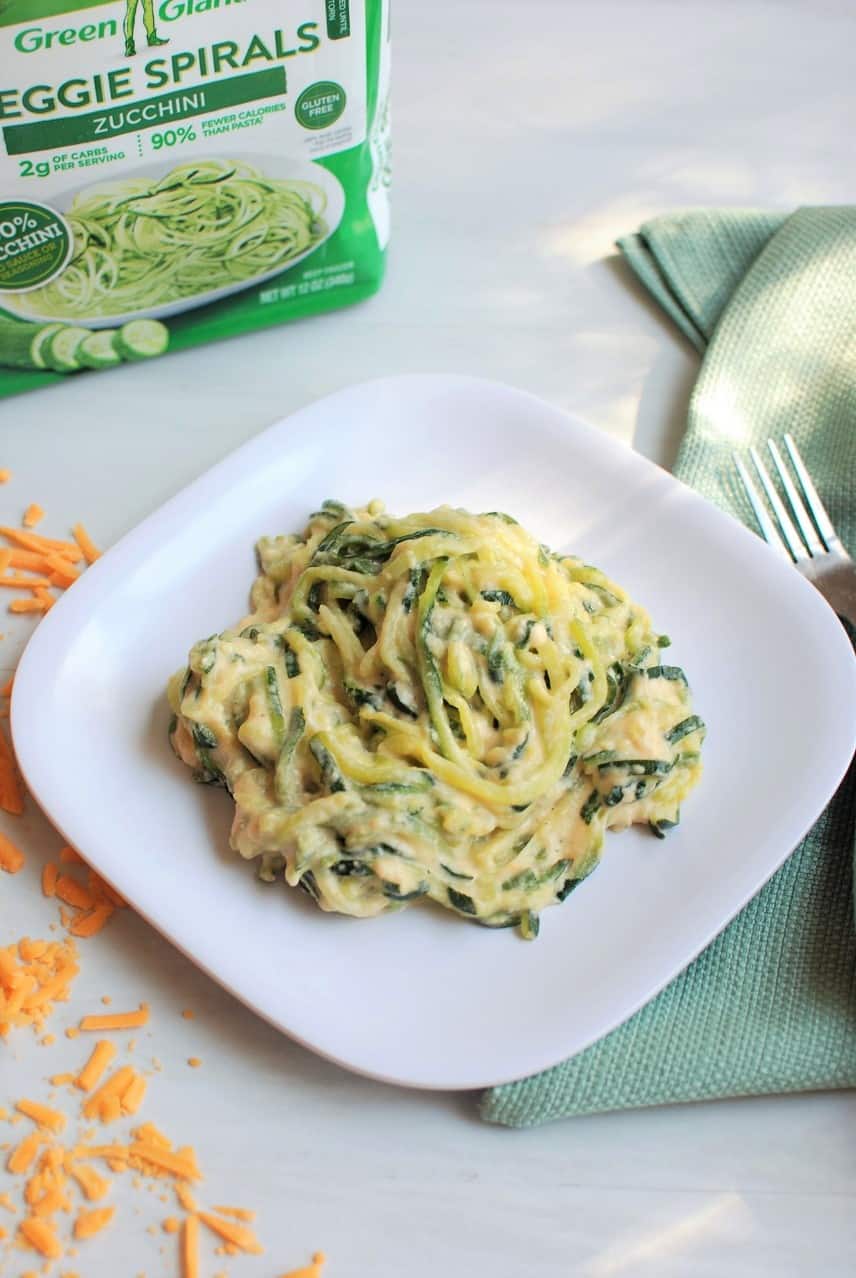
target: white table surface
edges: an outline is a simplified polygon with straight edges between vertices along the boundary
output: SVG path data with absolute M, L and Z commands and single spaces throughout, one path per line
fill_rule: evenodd
M 790 206 L 852 200 L 853 55 L 856 12 L 848 0 L 796 4 L 539 0 L 399 0 L 395 15 L 395 224 L 388 279 L 381 295 L 358 308 L 3 402 L 0 406 L 0 462 L 15 473 L 0 495 L 2 522 L 16 522 L 31 499 L 47 507 L 45 530 L 60 535 L 79 517 L 105 547 L 201 471 L 278 417 L 335 388 L 380 374 L 429 370 L 468 372 L 510 381 L 567 408 L 668 464 L 674 453 L 698 361 L 610 256 L 613 238 L 660 211 L 692 204 Z M 856 1265 L 856 1097 L 851 1093 L 756 1099 L 601 1116 L 517 1134 L 479 1123 L 473 1095 L 417 1094 L 352 1077 L 290 1043 L 228 997 L 128 911 L 88 944 L 72 1000 L 53 1020 L 59 1031 L 109 993 L 116 1008 L 151 1001 L 151 1028 L 138 1034 L 137 1059 L 164 1063 L 151 1082 L 146 1115 L 200 1152 L 207 1200 L 257 1206 L 266 1257 L 206 1261 L 206 1272 L 270 1278 L 326 1249 L 329 1278 L 525 1278 L 539 1276 L 851 1275 Z M 88 1278 L 177 1275 L 173 1240 L 146 1232 L 167 1210 L 126 1178 L 113 1191 L 125 1224 L 90 1244 L 72 1267 Z M 39 868 L 60 842 L 33 805 L 13 831 L 30 856 L 25 872 L 0 881 L 0 943 L 22 934 L 43 935 L 56 910 L 37 891 Z M 49 1051 L 21 1033 L 0 1049 L 1 1104 L 40 1089 L 43 1076 L 77 1065 L 84 1048 L 63 1038 Z M 11 670 L 32 623 L 3 618 L 0 669 Z M 0 1267 L 3 1278 L 17 1278 L 30 1264 L 16 1251 Z

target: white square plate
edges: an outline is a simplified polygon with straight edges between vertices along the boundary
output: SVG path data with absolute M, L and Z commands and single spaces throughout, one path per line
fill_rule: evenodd
M 629 1016 L 690 962 L 778 867 L 828 802 L 850 759 L 856 715 L 856 662 L 840 624 L 814 589 L 755 536 L 639 455 L 525 393 L 471 378 L 418 376 L 377 381 L 325 398 L 261 434 L 160 509 L 93 566 L 38 627 L 18 669 L 12 707 L 15 748 L 30 790 L 65 836 L 156 928 L 236 996 L 304 1045 L 352 1069 L 393 1082 L 426 1087 L 469 1088 L 519 1078 L 578 1052 Z M 662 843 L 635 829 L 608 837 L 602 866 L 567 902 L 545 912 L 537 942 L 472 926 L 435 908 L 419 908 L 365 922 L 320 913 L 300 892 L 257 883 L 252 868 L 227 850 L 231 803 L 224 794 L 194 785 L 167 745 L 166 680 L 198 638 L 228 626 L 246 612 L 258 535 L 301 529 L 309 511 L 328 495 L 356 505 L 378 495 L 399 514 L 446 502 L 472 509 L 506 509 L 550 546 L 574 551 L 604 569 L 650 610 L 655 628 L 670 634 L 708 728 L 703 783 L 685 804 L 683 825 Z

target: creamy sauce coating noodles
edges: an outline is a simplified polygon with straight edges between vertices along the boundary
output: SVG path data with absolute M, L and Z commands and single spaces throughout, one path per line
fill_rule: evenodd
M 669 640 L 653 632 L 647 613 L 597 569 L 540 545 L 511 517 L 497 512 L 478 515 L 447 507 L 399 518 L 387 514 L 379 501 L 354 511 L 330 500 L 311 516 L 303 534 L 261 538 L 257 546 L 260 574 L 252 589 L 252 613 L 236 627 L 197 643 L 170 685 L 172 747 L 200 781 L 227 787 L 236 804 L 230 843 L 242 857 L 258 860 L 260 877 L 303 887 L 323 909 L 366 918 L 428 897 L 460 916 L 491 927 L 517 926 L 526 937 L 537 936 L 540 910 L 563 900 L 598 863 L 606 830 L 643 822 L 660 836 L 678 821 L 681 802 L 699 779 L 703 722 L 694 714 L 684 672 L 663 659 Z

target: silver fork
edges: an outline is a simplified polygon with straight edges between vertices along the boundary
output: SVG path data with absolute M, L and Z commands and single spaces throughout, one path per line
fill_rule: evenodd
M 749 451 L 762 486 L 778 523 L 777 529 L 742 458 L 735 453 L 734 461 L 765 539 L 784 556 L 813 584 L 837 613 L 856 624 L 856 566 L 840 540 L 791 435 L 784 434 L 784 443 L 803 495 L 799 493 L 774 440 L 767 441 L 772 460 L 796 523 L 791 518 L 770 477 L 768 470 L 754 447 Z

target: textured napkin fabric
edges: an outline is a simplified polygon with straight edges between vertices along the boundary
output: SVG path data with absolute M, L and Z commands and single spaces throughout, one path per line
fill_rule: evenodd
M 856 1086 L 856 933 L 853 909 L 853 865 L 856 824 L 856 768 L 852 767 L 828 809 L 793 855 L 727 929 L 663 992 L 610 1035 L 568 1061 L 531 1078 L 487 1091 L 481 1113 L 487 1121 L 523 1128 L 562 1117 L 657 1104 L 767 1093 Z M 722 508 L 754 527 L 750 508 L 734 476 L 731 451 L 791 431 L 846 547 L 856 553 L 856 207 L 803 208 L 790 216 L 748 211 L 695 211 L 657 218 L 617 244 L 634 273 L 704 357 L 675 474 Z

